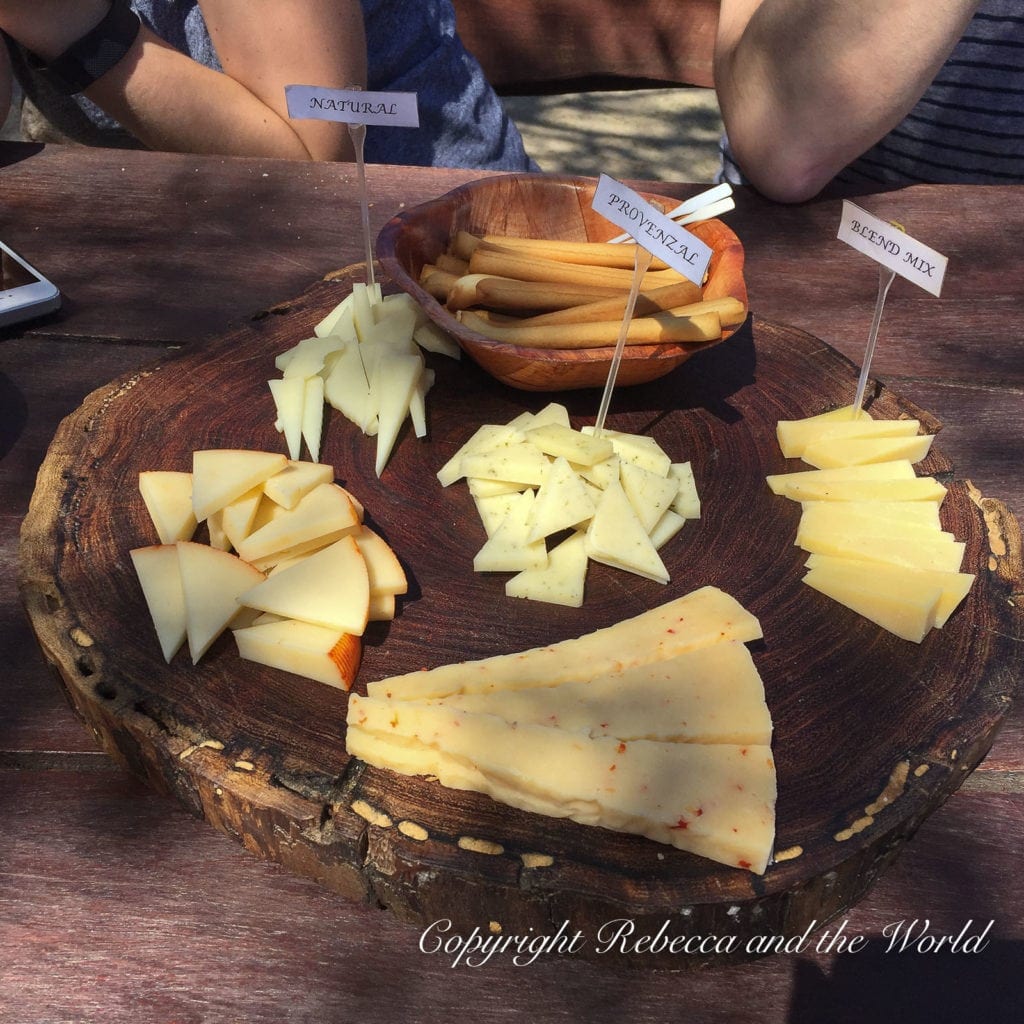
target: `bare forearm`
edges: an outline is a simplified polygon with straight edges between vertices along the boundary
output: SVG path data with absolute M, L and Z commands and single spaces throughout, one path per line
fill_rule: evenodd
M 936 75 L 976 8 L 979 0 L 907 0 L 898 4 L 869 0 L 722 0 L 715 64 L 715 79 L 723 118 L 733 151 L 746 176 L 767 195 L 786 201 L 800 200 L 818 192 L 839 170 L 871 146 L 904 117 Z
M 355 0 L 201 0 L 205 17 L 224 69 L 222 73 L 201 65 L 156 37 L 145 25 L 126 56 L 85 91 L 86 95 L 148 147 L 167 150 L 277 156 L 296 159 L 351 159 L 352 148 L 343 124 L 288 119 L 283 85 L 293 82 L 337 87 L 362 85 L 366 80 L 365 47 L 360 8 Z M 109 8 L 110 0 L 0 0 L 0 24 L 16 39 L 45 60 L 51 60 L 98 23 Z

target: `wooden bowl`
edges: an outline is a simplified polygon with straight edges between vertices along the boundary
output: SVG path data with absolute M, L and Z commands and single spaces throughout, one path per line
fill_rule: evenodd
M 377 238 L 377 257 L 389 278 L 421 304 L 430 318 L 456 339 L 463 350 L 491 375 L 510 386 L 529 391 L 552 391 L 604 386 L 608 374 L 613 348 L 538 350 L 494 341 L 467 329 L 418 283 L 422 266 L 436 259 L 457 230 L 553 239 L 603 241 L 619 234 L 617 227 L 591 209 L 596 179 L 511 173 L 478 180 L 392 217 Z M 693 224 L 689 230 L 713 249 L 705 295 L 709 297 L 733 296 L 747 303 L 743 271 L 743 247 L 734 233 L 719 220 Z M 618 386 L 644 383 L 666 375 L 696 352 L 721 342 L 709 342 L 627 346 L 616 378 Z M 679 201 L 643 192 L 644 197 L 666 211 Z

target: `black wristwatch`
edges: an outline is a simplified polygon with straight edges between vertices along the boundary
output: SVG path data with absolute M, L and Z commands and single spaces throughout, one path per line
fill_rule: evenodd
M 27 62 L 32 69 L 61 93 L 71 95 L 82 92 L 118 63 L 130 49 L 139 32 L 141 23 L 138 15 L 129 5 L 128 0 L 113 0 L 110 10 L 98 24 L 52 61 L 46 62 L 30 51 L 26 51 Z

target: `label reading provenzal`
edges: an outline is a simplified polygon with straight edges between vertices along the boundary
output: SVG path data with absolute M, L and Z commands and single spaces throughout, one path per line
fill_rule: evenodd
M 638 244 L 698 285 L 702 284 L 713 251 L 702 241 L 659 211 L 635 192 L 609 176 L 601 174 L 592 202 L 592 208 L 633 237 Z
M 316 119 L 356 124 L 398 127 L 419 127 L 417 94 L 408 92 L 376 92 L 356 90 L 342 90 L 300 85 L 289 85 L 285 87 L 289 117 L 296 119 Z
M 895 225 L 868 213 L 849 201 L 843 201 L 841 222 L 837 237 L 855 249 L 932 294 L 939 297 L 947 265 L 947 258 L 908 235 Z

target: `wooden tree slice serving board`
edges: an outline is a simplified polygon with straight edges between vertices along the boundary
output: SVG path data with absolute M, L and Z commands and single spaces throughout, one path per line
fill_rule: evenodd
M 484 537 L 465 487 L 440 488 L 434 473 L 481 422 L 502 422 L 557 397 L 578 423 L 593 421 L 598 394 L 535 395 L 505 388 L 470 363 L 430 357 L 439 377 L 428 399 L 429 437 L 421 442 L 406 429 L 380 481 L 374 473 L 374 443 L 336 413 L 328 418 L 323 455 L 403 560 L 412 585 L 395 622 L 370 627 L 358 684 L 416 668 L 517 650 L 585 633 L 707 584 L 720 586 L 760 618 L 765 638 L 753 647 L 774 721 L 778 786 L 776 859 L 763 877 L 725 867 L 647 840 L 513 810 L 479 796 L 369 768 L 345 755 L 345 693 L 239 659 L 228 635 L 194 668 L 183 653 L 168 667 L 161 657 L 127 551 L 156 541 L 136 484 L 141 469 L 190 469 L 193 449 L 224 447 L 282 450 L 269 389 L 275 355 L 302 338 L 362 274 L 353 267 L 236 330 L 94 393 L 61 425 L 43 466 L 22 535 L 21 587 L 31 622 L 73 705 L 111 756 L 259 854 L 353 898 L 375 901 L 419 928 L 447 919 L 454 934 L 555 935 L 561 925 L 584 936 L 578 956 L 597 955 L 601 926 L 625 918 L 638 935 L 734 936 L 732 951 L 636 956 L 618 947 L 601 957 L 676 969 L 751 957 L 747 938 L 799 934 L 854 904 L 919 826 L 983 758 L 1016 690 L 1023 628 L 1009 597 L 1021 590 L 1020 533 L 1005 507 L 956 479 L 938 444 L 921 469 L 952 484 L 943 508 L 944 526 L 968 543 L 964 569 L 980 574 L 968 599 L 948 623 L 917 645 L 897 639 L 800 583 L 804 555 L 793 543 L 800 507 L 769 492 L 764 475 L 799 468 L 778 454 L 774 424 L 851 401 L 857 369 L 827 345 L 799 330 L 754 319 L 732 338 L 654 383 L 618 392 L 608 426 L 653 435 L 674 460 L 692 460 L 705 512 L 662 551 L 672 579 L 666 587 L 602 566 L 592 565 L 582 610 L 505 598 L 504 577 L 474 574 L 471 559 Z M 935 418 L 878 385 L 870 397 L 877 416 L 912 414 L 936 430 Z

